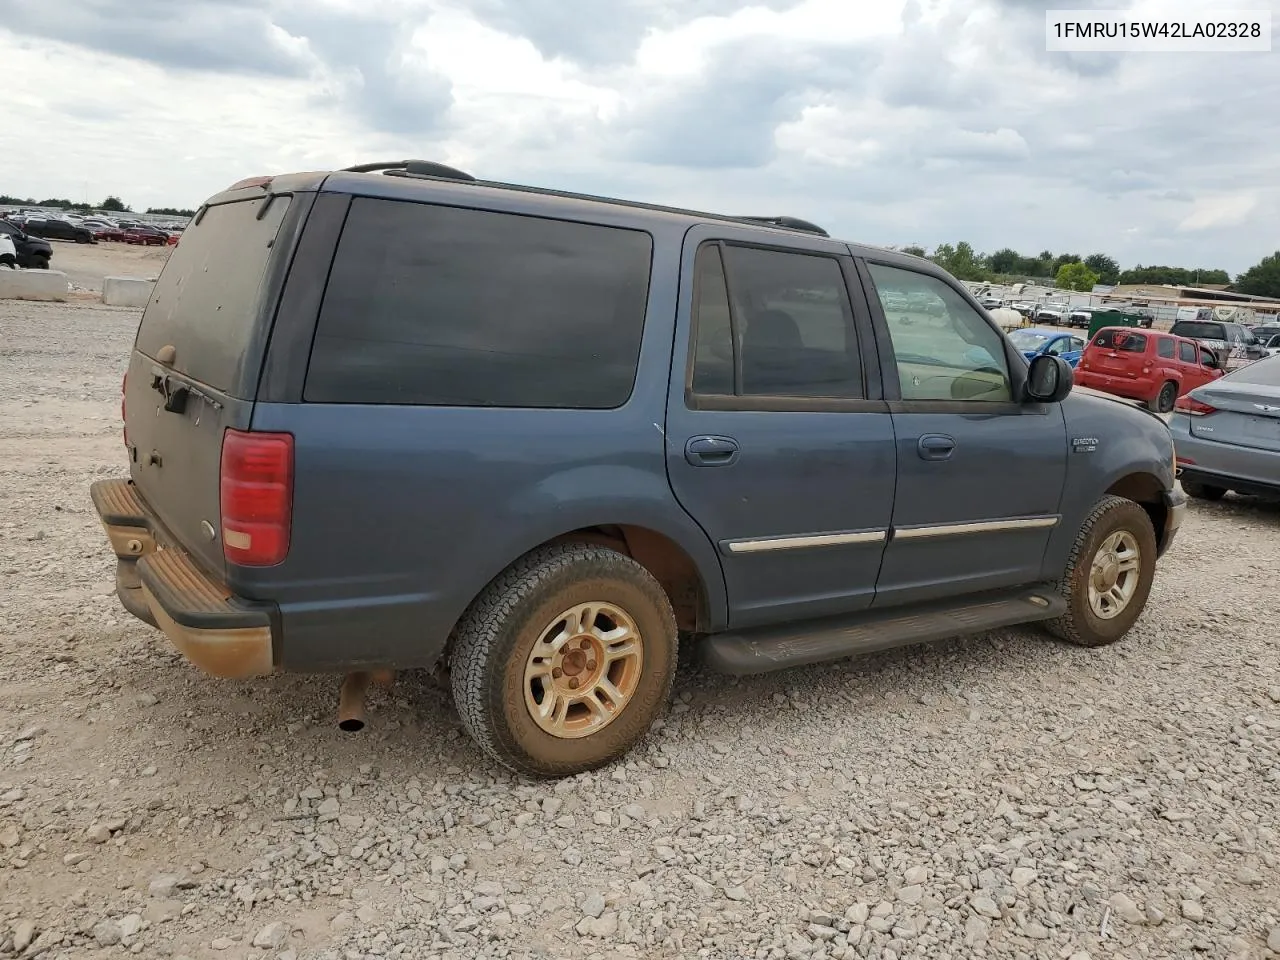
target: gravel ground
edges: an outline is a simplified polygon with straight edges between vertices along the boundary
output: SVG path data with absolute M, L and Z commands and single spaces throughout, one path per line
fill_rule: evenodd
M 464 736 L 444 693 L 416 674 L 373 696 L 367 731 L 348 736 L 335 729 L 336 678 L 290 677 L 246 684 L 204 678 L 119 607 L 112 594 L 113 561 L 86 494 L 90 481 L 122 473 L 118 384 L 137 317 L 131 310 L 0 301 L 0 704 L 0 956 L 350 959 L 378 957 L 1044 958 L 1265 957 L 1280 954 L 1280 665 L 1275 630 L 1280 507 L 1243 499 L 1194 505 L 1178 544 L 1162 564 L 1145 617 L 1121 645 L 1092 652 L 1058 644 L 1018 629 L 741 682 L 685 668 L 670 715 L 624 765 L 554 784 L 520 780 L 488 763 Z

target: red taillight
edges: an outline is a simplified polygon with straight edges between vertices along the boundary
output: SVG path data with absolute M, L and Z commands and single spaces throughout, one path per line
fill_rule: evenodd
M 121 415 L 123 427 L 123 441 L 127 448 L 128 444 L 128 436 L 126 406 L 127 376 L 127 372 L 123 375 L 122 383 L 121 410 Z
M 223 554 L 229 563 L 247 566 L 269 566 L 283 562 L 289 550 L 293 491 L 293 436 L 285 433 L 256 433 L 227 429 L 223 439 L 220 474 L 220 496 Z
M 1188 395 L 1180 398 L 1176 401 L 1175 410 L 1191 416 L 1203 416 L 1217 412 L 1217 409 Z

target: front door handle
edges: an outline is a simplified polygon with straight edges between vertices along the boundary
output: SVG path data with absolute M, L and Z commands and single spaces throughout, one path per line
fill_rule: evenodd
M 693 466 L 724 466 L 733 464 L 738 458 L 739 449 L 737 441 L 730 437 L 718 436 L 700 436 L 689 439 L 685 448 L 685 458 Z
M 943 435 L 925 435 L 918 440 L 918 454 L 922 459 L 936 461 L 949 459 L 954 451 L 956 443 L 953 438 Z

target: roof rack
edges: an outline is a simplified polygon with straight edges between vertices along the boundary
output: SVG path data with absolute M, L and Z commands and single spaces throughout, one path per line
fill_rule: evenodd
M 826 230 L 810 221 L 788 216 L 731 216 L 649 203 L 520 184 L 480 180 L 472 175 L 447 165 L 431 161 L 415 160 L 365 163 L 343 168 L 343 172 L 364 173 L 380 172 L 390 176 L 458 180 L 482 186 L 547 196 L 612 204 L 640 209 L 783 229 L 814 234 L 824 237 L 830 236 Z
M 826 237 L 830 235 L 827 231 L 814 223 L 798 218 L 787 216 L 762 217 L 756 216 L 737 216 L 732 219 L 778 227 L 805 232 L 814 233 Z
M 391 175 L 418 177 L 429 177 L 473 182 L 477 180 L 473 175 L 444 164 L 431 161 L 413 160 L 377 162 L 356 165 L 344 168 L 344 172 L 366 173 L 371 172 L 384 172 Z

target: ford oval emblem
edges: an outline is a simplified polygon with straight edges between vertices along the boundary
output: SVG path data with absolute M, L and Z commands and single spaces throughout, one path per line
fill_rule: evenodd
M 216 531 L 213 525 L 206 520 L 201 520 L 201 526 L 202 530 L 206 536 L 210 541 L 215 541 L 217 537 Z

